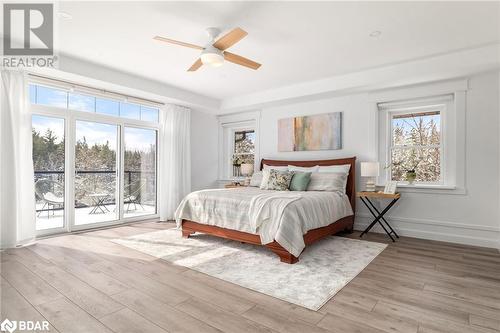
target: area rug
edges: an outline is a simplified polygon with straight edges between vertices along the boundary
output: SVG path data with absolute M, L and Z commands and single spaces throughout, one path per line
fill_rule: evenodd
M 298 263 L 292 265 L 280 262 L 278 256 L 264 247 L 237 242 L 202 234 L 196 234 L 187 239 L 181 237 L 181 231 L 176 229 L 169 229 L 113 240 L 114 242 L 162 259 L 206 274 L 280 299 L 316 311 L 361 272 L 388 245 L 379 243 L 340 237 L 328 237 L 307 247 L 301 255 Z

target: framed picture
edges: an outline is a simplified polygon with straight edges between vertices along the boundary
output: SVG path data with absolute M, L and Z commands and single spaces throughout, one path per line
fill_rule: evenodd
M 278 151 L 282 152 L 301 151 L 336 150 L 342 149 L 342 112 L 334 112 L 332 113 L 320 114 L 281 119 L 278 120 Z
M 397 185 L 397 181 L 390 181 L 385 185 L 384 192 L 386 194 L 394 194 L 396 193 Z

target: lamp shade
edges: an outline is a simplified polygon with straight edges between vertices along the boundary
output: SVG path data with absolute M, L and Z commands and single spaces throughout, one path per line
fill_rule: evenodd
M 249 163 L 243 163 L 245 164 L 241 164 L 240 171 L 241 169 L 241 174 L 247 176 L 253 173 L 254 167 L 254 165 Z
M 361 162 L 361 176 L 364 177 L 378 177 L 379 175 L 379 163 L 377 162 Z

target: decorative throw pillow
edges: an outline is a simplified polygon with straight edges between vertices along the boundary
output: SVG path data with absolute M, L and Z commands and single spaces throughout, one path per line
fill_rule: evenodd
M 260 186 L 262 182 L 263 176 L 263 172 L 259 172 L 261 171 L 257 172 L 256 172 L 252 175 L 249 186 L 254 187 L 260 187 Z
M 307 188 L 311 178 L 311 172 L 295 172 L 291 180 L 289 188 L 292 191 L 306 191 Z
M 319 172 L 317 173 L 312 173 L 310 181 L 306 191 L 339 191 L 345 194 L 346 190 L 347 177 L 349 175 L 345 173 L 328 173 L 324 172 L 324 173 Z
M 267 183 L 264 189 L 271 190 L 284 191 L 288 191 L 292 177 L 293 177 L 293 173 L 286 171 L 281 171 L 270 169 L 269 172 L 269 178 Z M 260 188 L 263 189 L 264 181 Z

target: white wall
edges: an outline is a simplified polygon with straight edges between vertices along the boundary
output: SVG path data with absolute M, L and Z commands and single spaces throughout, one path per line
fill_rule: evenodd
M 405 192 L 401 200 L 389 213 L 398 231 L 403 235 L 493 247 L 497 247 L 500 235 L 499 196 L 500 173 L 499 102 L 499 72 L 492 72 L 471 77 L 467 94 L 466 132 L 458 134 L 466 137 L 466 194 L 442 194 L 420 193 Z M 359 94 L 266 108 L 262 109 L 260 123 L 260 157 L 284 159 L 318 159 L 357 156 L 358 161 L 377 160 L 376 110 L 367 93 Z M 281 118 L 303 115 L 315 114 L 336 111 L 344 111 L 343 135 L 344 149 L 336 151 L 277 152 L 277 120 Z M 356 229 L 363 229 L 369 221 L 366 212 L 358 201 L 357 210 Z
M 215 187 L 218 174 L 218 121 L 215 115 L 196 110 L 192 110 L 191 117 L 191 171 L 192 177 L 191 182 L 193 191 L 202 189 Z

